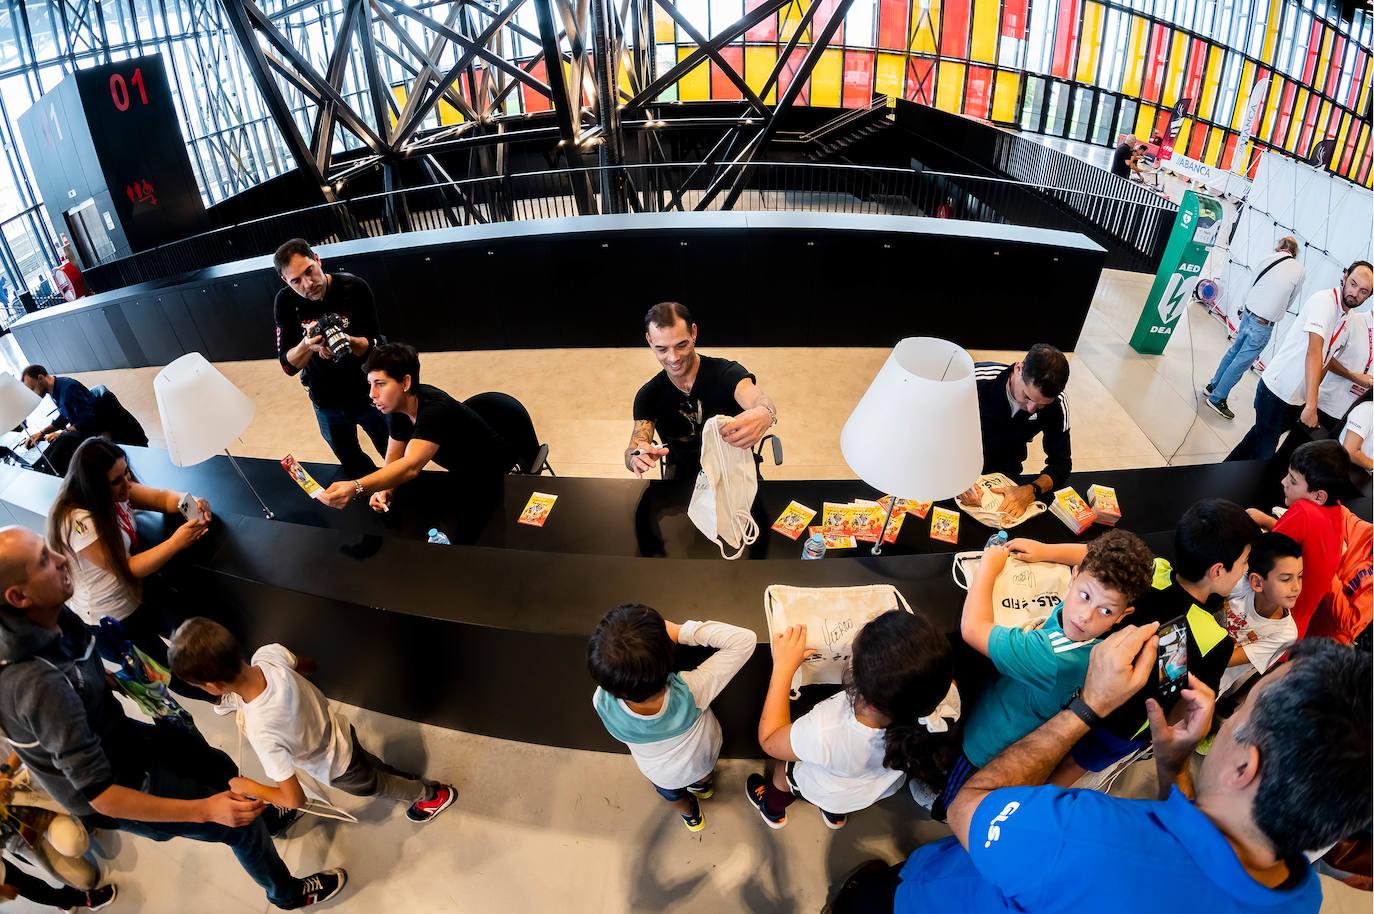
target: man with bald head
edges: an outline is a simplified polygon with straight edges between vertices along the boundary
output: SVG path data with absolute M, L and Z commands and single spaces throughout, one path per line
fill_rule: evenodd
M 346 878 L 342 868 L 294 879 L 275 850 L 263 819 L 265 805 L 225 789 L 237 770 L 229 756 L 208 746 L 199 736 L 170 727 L 155 727 L 128 719 L 111 692 L 88 626 L 64 605 L 74 590 L 67 560 L 29 529 L 11 526 L 0 530 L 0 728 L 41 786 L 89 828 L 117 828 L 157 840 L 181 837 L 226 844 L 276 907 L 290 909 L 324 900 L 341 889 Z
M 830 910 L 835 914 L 862 912 L 913 914 L 1004 912 L 1151 914 L 1163 910 L 1317 914 L 1323 898 L 1317 875 L 1305 857 L 1367 827 L 1370 821 L 1371 664 L 1369 654 L 1324 638 L 1308 638 L 1291 646 L 1287 661 L 1269 671 L 1221 728 L 1192 780 L 1194 749 L 1210 730 L 1215 697 L 1194 675 L 1168 717 L 1156 699 L 1147 702 L 1159 787 L 1158 801 L 1116 798 L 1094 791 L 1042 786 L 1060 760 L 1091 726 L 1147 684 L 1156 665 L 1156 622 L 1140 627 L 1125 625 L 1093 648 L 1083 689 L 1060 713 L 999 755 L 969 780 L 948 810 L 953 837 L 922 846 L 897 868 L 873 860 L 848 878 Z

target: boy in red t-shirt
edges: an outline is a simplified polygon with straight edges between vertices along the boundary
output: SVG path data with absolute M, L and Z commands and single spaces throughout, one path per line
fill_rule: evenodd
M 1291 612 L 1300 636 L 1304 636 L 1321 599 L 1330 592 L 1333 579 L 1342 557 L 1343 512 L 1337 494 L 1349 485 L 1350 459 L 1343 447 L 1334 440 L 1312 441 L 1297 448 L 1290 459 L 1289 471 L 1282 482 L 1287 510 L 1279 520 L 1254 508 L 1247 512 L 1262 528 L 1284 534 L 1301 545 L 1303 560 L 1303 588 Z

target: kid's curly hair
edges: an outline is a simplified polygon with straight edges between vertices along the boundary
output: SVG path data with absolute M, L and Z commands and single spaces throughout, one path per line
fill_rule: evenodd
M 1134 605 L 1136 599 L 1150 587 L 1153 579 L 1153 554 L 1147 545 L 1136 535 L 1124 530 L 1112 529 L 1088 544 L 1086 554 L 1079 567 L 1079 571 L 1090 575 L 1106 587 L 1119 593 L 1126 598 L 1128 605 Z

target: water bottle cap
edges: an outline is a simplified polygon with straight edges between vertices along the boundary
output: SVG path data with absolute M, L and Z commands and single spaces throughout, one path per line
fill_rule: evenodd
M 438 532 L 437 528 L 431 528 L 428 532 L 428 536 L 437 536 Z
M 809 537 L 809 541 L 816 542 L 824 542 L 823 534 L 819 532 L 815 532 Z

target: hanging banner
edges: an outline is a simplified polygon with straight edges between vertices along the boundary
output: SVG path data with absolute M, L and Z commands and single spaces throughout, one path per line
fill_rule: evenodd
M 1179 318 L 1184 312 L 1207 257 L 1209 247 L 1215 244 L 1222 224 L 1223 211 L 1221 203 L 1217 198 L 1187 191 L 1184 195 L 1163 257 L 1143 310 L 1130 341 L 1131 347 L 1141 354 L 1159 354 L 1163 352 Z
M 1169 111 L 1162 132 L 1162 136 L 1158 158 L 1160 162 L 1168 161 L 1173 156 L 1173 148 L 1180 132 L 1183 120 L 1192 102 L 1192 98 L 1182 98 Z
M 1257 81 L 1251 89 L 1245 107 L 1240 129 L 1238 133 L 1232 163 L 1232 170 L 1238 174 L 1246 174 L 1243 164 L 1247 146 L 1269 86 L 1270 78 L 1266 77 Z

